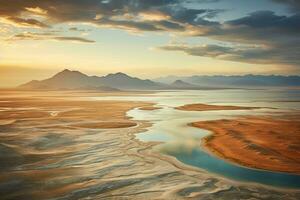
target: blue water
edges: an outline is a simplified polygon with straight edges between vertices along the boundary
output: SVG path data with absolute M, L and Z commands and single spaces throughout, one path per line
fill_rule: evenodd
M 167 154 L 176 157 L 180 161 L 186 164 L 198 167 L 206 170 L 213 173 L 219 174 L 228 178 L 240 181 L 254 182 L 268 185 L 280 187 L 295 188 L 300 188 L 300 176 L 286 173 L 281 173 L 262 170 L 257 170 L 239 166 L 220 159 L 216 159 L 216 157 L 210 155 L 200 149 L 194 149 L 191 153 L 181 152 L 164 152 Z
M 274 186 L 289 188 L 300 188 L 300 176 L 294 174 L 275 172 L 244 167 L 227 161 L 208 153 L 202 149 L 200 142 L 202 138 L 210 134 L 208 131 L 192 127 L 187 126 L 187 121 L 193 120 L 189 117 L 185 119 L 181 114 L 185 112 L 179 112 L 178 114 L 182 119 L 168 119 L 165 121 L 160 121 L 155 124 L 147 131 L 137 135 L 138 138 L 143 141 L 159 141 L 164 142 L 156 148 L 162 153 L 176 157 L 180 161 L 186 164 L 203 169 L 212 173 L 220 175 L 230 179 L 246 182 L 251 182 Z M 200 114 L 196 119 L 201 118 Z M 209 119 L 213 119 L 211 115 Z
M 216 91 L 183 91 L 163 92 L 152 95 L 133 98 L 136 100 L 148 101 L 157 103 L 163 109 L 151 111 L 145 111 L 137 109 L 132 110 L 127 114 L 137 120 L 146 120 L 154 123 L 148 130 L 136 136 L 143 141 L 157 141 L 164 142 L 156 148 L 162 153 L 176 157 L 180 161 L 186 164 L 203 169 L 209 172 L 223 176 L 234 180 L 246 182 L 251 182 L 280 187 L 291 188 L 300 188 L 300 176 L 295 174 L 275 172 L 244 167 L 224 160 L 218 157 L 205 152 L 200 144 L 200 139 L 210 134 L 208 131 L 187 126 L 188 123 L 197 121 L 230 118 L 235 116 L 246 115 L 275 114 L 284 111 L 300 110 L 300 95 L 299 90 L 220 90 Z M 174 107 L 192 103 L 204 103 L 226 105 L 233 105 L 261 107 L 271 107 L 276 109 L 241 110 L 237 111 L 208 111 L 204 112 L 182 111 L 174 109 Z

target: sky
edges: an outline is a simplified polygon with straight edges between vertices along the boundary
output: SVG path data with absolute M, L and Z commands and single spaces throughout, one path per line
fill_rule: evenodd
M 109 73 L 122 72 L 143 78 L 153 78 L 170 75 L 224 75 L 267 74 L 300 75 L 300 0 L 253 0 L 249 1 L 233 0 L 8 0 L 0 0 L 0 87 L 6 87 L 15 86 L 34 79 L 44 79 L 66 68 L 80 71 L 87 74 L 101 76 Z

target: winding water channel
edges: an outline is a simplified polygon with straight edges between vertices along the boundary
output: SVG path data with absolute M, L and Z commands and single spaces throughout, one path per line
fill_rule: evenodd
M 241 166 L 224 160 L 205 151 L 201 145 L 200 139 L 210 134 L 208 131 L 188 126 L 187 124 L 191 122 L 229 118 L 239 115 L 244 115 L 253 114 L 258 115 L 272 112 L 275 113 L 283 110 L 300 109 L 299 101 L 300 95 L 298 90 L 290 90 L 286 91 L 280 90 L 216 90 L 212 91 L 177 91 L 161 92 L 145 96 L 106 97 L 110 99 L 127 100 L 144 101 L 153 102 L 163 109 L 149 111 L 134 109 L 126 114 L 136 120 L 146 120 L 154 123 L 147 131 L 136 135 L 141 141 L 159 141 L 163 143 L 158 145 L 155 150 L 168 155 L 174 156 L 178 160 L 186 164 L 206 170 L 211 173 L 214 173 L 234 180 L 246 182 L 252 182 L 274 186 L 292 188 L 300 188 L 300 176 L 293 174 L 254 169 Z M 268 107 L 277 108 L 275 112 L 273 109 L 267 109 L 228 111 L 207 111 L 203 112 L 191 111 L 182 111 L 174 109 L 174 107 L 193 103 L 203 103 L 219 105 L 232 105 L 243 106 Z

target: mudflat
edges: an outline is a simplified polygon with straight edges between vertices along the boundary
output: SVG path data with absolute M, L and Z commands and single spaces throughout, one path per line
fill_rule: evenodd
M 145 131 L 151 124 L 146 121 L 137 121 L 130 118 L 126 115 L 127 111 L 136 108 L 154 106 L 150 102 L 95 100 L 95 96 L 112 95 L 103 93 L 51 91 L 40 92 L 34 91 L 5 91 L 0 93 L 0 193 L 1 199 L 29 199 L 33 200 L 48 199 L 234 199 L 251 199 L 255 198 L 272 199 L 297 199 L 300 195 L 299 191 L 291 191 L 287 192 L 254 184 L 242 184 L 230 181 L 218 176 L 183 164 L 172 157 L 163 155 L 151 149 L 156 142 L 141 142 L 135 138 L 135 134 Z M 126 95 L 126 93 L 113 93 L 113 96 Z M 131 92 L 127 95 L 136 95 Z
M 258 107 L 252 107 L 240 106 L 236 106 L 218 105 L 214 105 L 204 104 L 198 103 L 200 104 L 189 104 L 182 106 L 176 107 L 176 109 L 186 111 L 209 111 L 226 110 L 245 110 L 258 109 Z
M 295 113 L 291 115 L 283 115 L 279 117 L 265 116 L 248 116 L 235 119 L 224 119 L 220 120 L 195 122 L 190 124 L 192 126 L 212 131 L 212 134 L 204 139 L 204 146 L 210 151 L 224 158 L 245 166 L 275 171 L 287 172 L 300 174 L 300 113 Z
M 161 107 L 155 106 L 146 106 L 138 108 L 141 110 L 147 110 L 145 111 L 149 110 L 148 111 L 154 110 L 158 110 L 162 108 Z

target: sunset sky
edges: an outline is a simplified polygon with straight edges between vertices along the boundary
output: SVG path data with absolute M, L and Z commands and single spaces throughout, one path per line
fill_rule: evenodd
M 92 75 L 102 75 L 121 71 L 128 74 L 145 78 L 152 78 L 169 75 L 176 75 L 217 74 L 221 75 L 242 74 L 271 74 L 300 75 L 300 0 L 253 0 L 249 1 L 233 0 L 161 0 L 0 0 L 0 86 L 4 87 L 17 85 L 33 79 L 44 79 L 65 68 L 76 70 Z

